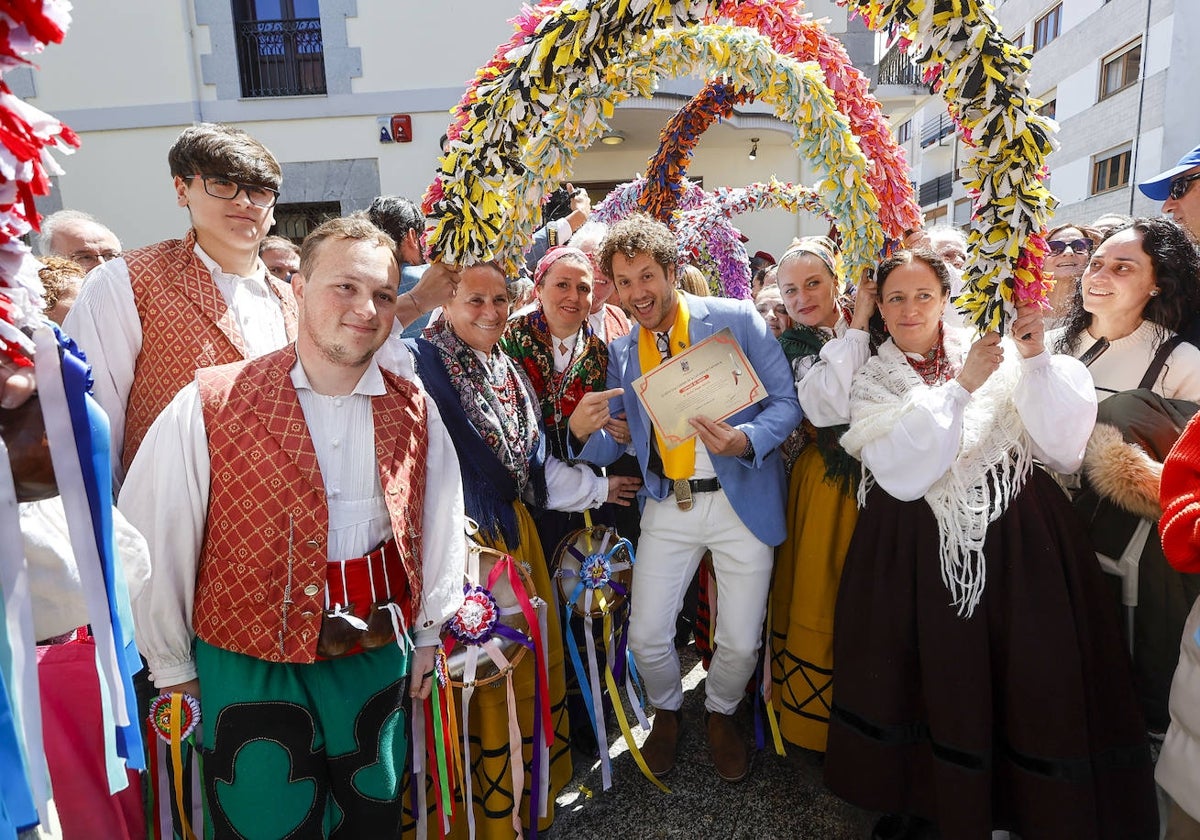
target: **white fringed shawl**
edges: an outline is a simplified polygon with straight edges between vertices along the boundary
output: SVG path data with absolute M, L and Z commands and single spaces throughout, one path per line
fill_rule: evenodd
M 1021 489 L 1033 463 L 1032 446 L 1012 397 L 1020 375 L 1019 354 L 1009 345 L 1004 363 L 972 396 L 965 408 L 955 464 L 923 495 L 938 522 L 942 579 L 960 616 L 971 617 L 982 595 L 987 577 L 983 549 L 988 526 L 999 518 Z M 889 433 L 912 406 L 912 393 L 928 387 L 890 339 L 856 374 L 851 391 L 851 428 L 840 440 L 846 451 L 859 459 L 865 445 Z M 969 348 L 970 333 L 945 329 L 945 350 L 954 370 L 959 370 Z M 865 462 L 859 492 L 860 508 L 864 503 L 871 476 Z

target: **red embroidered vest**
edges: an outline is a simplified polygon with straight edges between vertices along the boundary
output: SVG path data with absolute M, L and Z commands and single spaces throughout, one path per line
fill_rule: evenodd
M 128 468 L 152 422 L 179 390 L 192 381 L 198 369 L 244 360 L 245 348 L 238 324 L 203 261 L 194 253 L 195 233 L 191 230 L 183 240 L 170 240 L 130 251 L 124 255 L 142 330 L 142 346 L 136 362 L 133 383 L 127 400 L 123 460 L 124 468 Z M 266 275 L 273 292 L 279 297 L 289 342 L 296 338 L 296 308 L 290 285 Z
M 289 372 L 297 360 L 294 344 L 258 359 L 196 372 L 211 458 L 210 497 L 194 600 L 193 623 L 196 636 L 217 647 L 274 662 L 310 663 L 314 661 L 324 605 L 327 559 L 328 509 L 315 449 Z M 422 595 L 421 534 L 428 440 L 425 401 L 413 384 L 384 370 L 387 393 L 372 398 L 375 448 L 382 488 L 409 588 L 412 617 L 418 614 Z

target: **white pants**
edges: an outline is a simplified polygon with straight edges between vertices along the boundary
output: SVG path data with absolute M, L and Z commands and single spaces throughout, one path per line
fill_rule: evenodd
M 687 588 L 706 549 L 711 550 L 719 600 L 713 640 L 716 648 L 706 681 L 706 707 L 715 713 L 732 714 L 738 705 L 757 663 L 773 561 L 773 549 L 757 539 L 734 512 L 723 490 L 696 494 L 693 510 L 681 512 L 672 496 L 663 501 L 646 500 L 633 577 L 629 643 L 652 705 L 657 709 L 678 710 L 683 701 L 679 659 L 674 645 L 676 621 Z

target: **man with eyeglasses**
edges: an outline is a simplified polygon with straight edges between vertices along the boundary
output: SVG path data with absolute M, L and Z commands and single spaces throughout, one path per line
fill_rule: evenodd
M 1139 189 L 1149 198 L 1163 202 L 1162 212 L 1171 214 L 1175 222 L 1185 228 L 1195 242 L 1200 243 L 1200 185 L 1200 144 L 1180 159 L 1176 166 L 1150 179 L 1139 184 Z
M 167 154 L 177 203 L 189 212 L 191 227 L 183 239 L 168 240 L 129 252 L 96 268 L 63 326 L 86 352 L 93 366 L 95 396 L 110 418 L 115 483 L 119 484 L 149 426 L 174 395 L 193 379 L 197 369 L 255 358 L 277 349 L 296 338 L 296 306 L 290 286 L 267 273 L 258 248 L 271 226 L 282 177 L 279 162 L 261 142 L 232 126 L 206 123 L 184 129 Z
M 86 271 L 121 255 L 121 245 L 117 236 L 90 214 L 76 210 L 63 210 L 44 217 L 37 242 L 40 255 L 62 257 L 72 260 Z

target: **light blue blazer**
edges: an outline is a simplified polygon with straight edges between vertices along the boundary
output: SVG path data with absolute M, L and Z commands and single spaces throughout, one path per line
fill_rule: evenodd
M 786 536 L 784 509 L 787 491 L 784 466 L 777 447 L 802 420 L 791 370 L 778 342 L 749 302 L 713 297 L 699 297 L 684 293 L 690 314 L 689 339 L 694 344 L 729 326 L 769 393 L 765 399 L 725 420 L 748 435 L 756 452 L 753 461 L 727 456 L 712 456 L 715 472 L 733 507 L 745 525 L 766 545 L 779 545 Z M 652 444 L 652 427 L 648 416 L 634 394 L 632 382 L 643 374 L 637 352 L 641 327 L 636 325 L 630 334 L 610 343 L 607 388 L 625 388 L 625 396 L 612 399 L 610 410 L 614 416 L 625 413 L 645 483 L 642 492 L 658 500 L 666 499 L 672 486 L 665 478 L 650 472 L 648 465 Z M 625 449 L 602 429 L 590 436 L 584 447 L 571 455 L 600 466 L 612 463 Z

